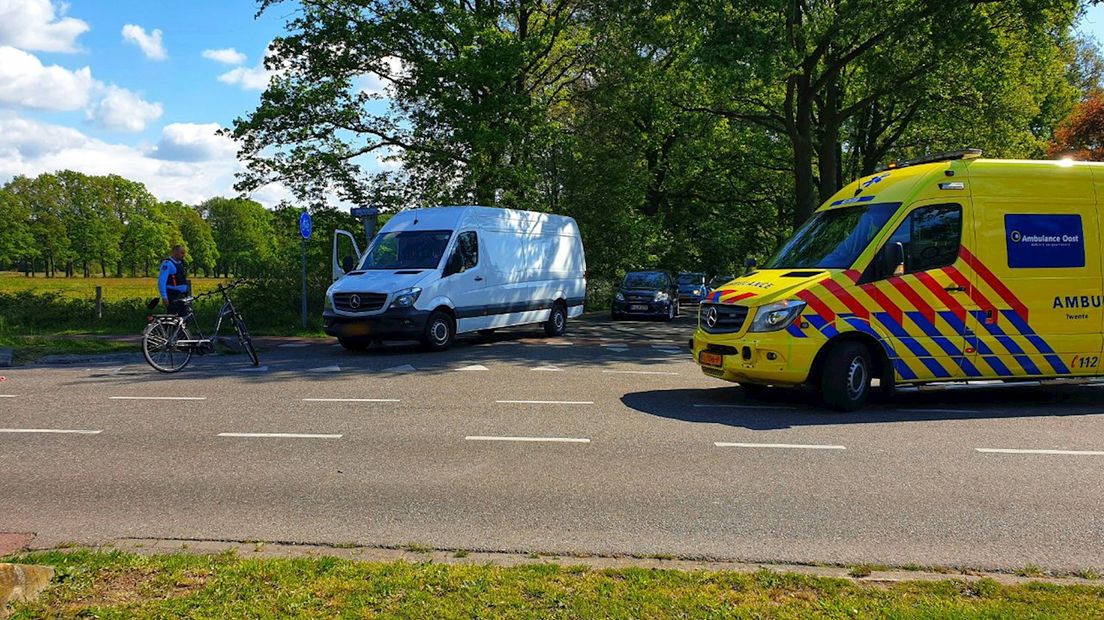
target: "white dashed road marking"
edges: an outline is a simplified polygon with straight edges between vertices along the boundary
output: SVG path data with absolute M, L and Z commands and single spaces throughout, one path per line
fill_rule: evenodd
M 533 371 L 560 372 L 563 369 L 553 366 L 541 366 L 530 369 Z
M 756 448 L 779 449 L 803 449 L 826 450 L 845 450 L 846 446 L 836 445 L 793 444 L 777 444 L 755 443 L 721 442 L 713 442 L 716 447 Z
M 142 400 L 165 401 L 205 401 L 207 397 L 181 397 L 159 396 L 110 396 L 109 400 Z
M 353 402 L 376 403 L 394 403 L 401 402 L 400 399 L 382 399 L 360 398 L 303 398 L 302 402 Z
M 1006 449 L 984 448 L 976 448 L 976 452 L 987 453 L 1012 454 L 1045 455 L 1087 456 L 1104 456 L 1104 451 L 1085 451 L 1067 450 L 1045 449 Z
M 326 439 L 340 439 L 342 434 L 317 434 L 295 433 L 219 433 L 218 437 L 249 438 L 303 438 Z
M 237 370 L 240 372 L 266 372 L 270 369 L 268 366 L 264 366 L 254 367 L 250 366 L 248 367 L 238 368 Z
M 498 441 L 521 442 L 542 442 L 565 443 L 590 443 L 590 439 L 586 438 L 543 437 L 522 437 L 500 436 L 466 436 L 464 440 L 471 441 Z
M 489 369 L 485 366 L 476 364 L 478 365 L 472 365 L 464 367 L 457 369 L 459 371 L 488 371 Z
M 2 394 L 4 395 L 0 395 L 0 398 L 16 398 L 17 396 L 18 395 L 8 394 Z
M 665 375 L 674 376 L 680 374 L 676 372 L 660 371 L 625 370 L 603 370 L 602 373 L 613 374 L 623 374 L 646 375 Z
M 327 366 L 309 369 L 308 372 L 314 372 L 318 373 L 321 372 L 325 372 L 332 373 L 341 372 L 341 367 L 336 365 Z
M 540 404 L 563 405 L 593 405 L 594 401 L 561 401 L 539 400 L 497 400 L 496 403 L 501 404 Z
M 396 373 L 401 372 L 413 372 L 417 369 L 411 365 L 407 364 L 403 365 L 389 368 L 383 370 L 383 372 L 392 372 Z
M 102 433 L 102 430 L 81 430 L 59 429 L 20 429 L 0 428 L 0 433 L 29 433 L 52 434 L 81 434 L 92 435 Z

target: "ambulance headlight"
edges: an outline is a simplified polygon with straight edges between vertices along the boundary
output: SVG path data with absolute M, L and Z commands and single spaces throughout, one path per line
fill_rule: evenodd
M 801 314 L 807 304 L 802 301 L 789 300 L 765 305 L 758 308 L 750 329 L 751 332 L 769 332 L 778 331 L 787 327 Z
M 404 289 L 396 293 L 393 301 L 390 307 L 394 309 L 408 308 L 413 306 L 420 294 L 422 289 L 415 287 Z
M 659 302 L 665 301 L 669 299 L 669 294 L 663 291 L 659 291 L 655 294 L 654 301 Z

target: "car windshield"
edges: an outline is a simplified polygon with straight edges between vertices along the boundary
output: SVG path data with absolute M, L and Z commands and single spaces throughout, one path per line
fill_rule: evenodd
M 721 276 L 716 276 L 710 280 L 709 285 L 712 289 L 720 286 L 736 278 L 732 275 L 723 275 Z
M 705 275 L 700 273 L 683 273 L 678 275 L 678 283 L 681 285 L 692 285 L 703 284 L 705 281 Z
M 625 289 L 648 289 L 655 290 L 665 288 L 667 284 L 666 276 L 662 273 L 648 272 L 642 272 L 638 273 L 630 273 L 625 276 L 622 286 Z
M 437 267 L 452 235 L 452 231 L 444 230 L 432 231 L 409 231 L 381 233 L 374 238 L 359 267 L 363 270 L 423 269 L 432 269 Z
M 897 210 L 901 203 L 881 203 L 859 206 L 845 207 L 818 212 L 801 227 L 772 259 L 763 266 L 767 269 L 848 269 Z

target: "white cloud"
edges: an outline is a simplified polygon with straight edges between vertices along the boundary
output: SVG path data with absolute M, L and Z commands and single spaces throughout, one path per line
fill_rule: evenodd
M 66 7 L 63 3 L 57 12 L 51 0 L 0 0 L 0 45 L 6 45 L 28 50 L 52 52 L 77 52 L 75 43 L 77 38 L 89 29 L 88 23 L 71 17 L 63 17 Z
M 202 57 L 208 59 L 213 60 L 220 63 L 232 65 L 239 65 L 244 63 L 247 59 L 246 55 L 238 51 L 234 48 L 226 48 L 222 49 L 210 49 L 202 51 Z
M 126 24 L 122 29 L 122 34 L 124 41 L 130 42 L 136 44 L 147 58 L 154 60 L 164 60 L 167 56 L 162 40 L 162 31 L 159 29 L 155 29 L 149 34 L 140 26 L 132 24 Z
M 163 127 L 161 139 L 151 155 L 159 159 L 180 162 L 197 162 L 232 159 L 236 156 L 236 147 L 231 139 L 215 134 L 221 127 L 216 123 L 203 124 L 181 123 L 173 123 Z
M 105 88 L 105 94 L 96 105 L 88 110 L 87 115 L 89 119 L 102 127 L 113 130 L 136 132 L 143 131 L 149 123 L 161 117 L 163 111 L 160 103 L 149 103 L 136 94 L 126 89 L 111 85 Z
M 264 67 L 264 57 L 261 61 L 253 67 L 238 67 L 218 76 L 218 81 L 228 84 L 240 86 L 243 90 L 251 90 L 262 91 L 266 89 L 272 77 L 279 75 L 281 71 L 270 71 Z M 272 52 L 271 42 L 266 51 L 265 56 Z
M 384 66 L 383 74 L 372 72 L 363 74 L 353 79 L 353 86 L 354 92 L 372 95 L 388 95 L 388 90 L 394 80 L 400 78 L 406 70 L 405 66 L 401 59 L 392 56 L 388 56 L 381 59 Z
M 208 158 L 194 161 L 167 161 L 157 158 L 161 145 L 156 149 L 145 149 L 93 139 L 75 129 L 14 117 L 0 116 L 0 185 L 16 175 L 34 176 L 43 173 L 69 169 L 92 175 L 116 174 L 144 184 L 160 200 L 179 200 L 193 205 L 214 196 L 234 196 L 234 174 L 242 169 L 233 154 L 233 142 L 213 135 L 207 130 L 218 125 L 168 125 L 162 137 L 163 144 L 210 139 L 216 139 L 216 146 L 207 150 L 199 149 Z M 256 193 L 253 197 L 270 208 L 288 194 L 285 188 L 275 185 Z M 217 140 L 224 141 L 230 145 L 218 145 Z
M 14 48 L 5 46 L 0 48 L 0 106 L 5 104 L 52 111 L 70 111 L 83 108 L 89 100 L 90 93 L 96 84 L 92 77 L 90 68 L 86 67 L 72 71 L 56 65 L 45 66 L 33 55 Z

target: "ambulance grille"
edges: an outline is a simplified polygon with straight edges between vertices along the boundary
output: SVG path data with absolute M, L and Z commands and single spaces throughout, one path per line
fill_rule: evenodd
M 347 312 L 372 312 L 380 310 L 386 301 L 387 295 L 383 293 L 335 293 L 333 297 L 334 305 L 336 310 Z
M 746 306 L 723 304 L 702 304 L 700 315 L 700 327 L 708 333 L 736 333 L 741 330 L 746 320 L 749 310 Z M 715 311 L 715 319 L 711 318 Z

